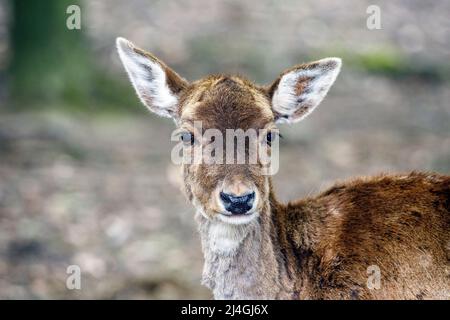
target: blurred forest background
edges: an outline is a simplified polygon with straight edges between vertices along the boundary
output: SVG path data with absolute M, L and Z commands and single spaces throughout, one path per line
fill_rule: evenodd
M 260 83 L 269 83 L 284 69 L 296 64 L 329 56 L 341 56 L 344 62 L 342 73 L 322 105 L 302 123 L 291 127 L 280 127 L 285 138 L 281 144 L 280 170 L 275 179 L 275 185 L 282 201 L 316 193 L 340 179 L 383 172 L 427 170 L 450 174 L 450 1 L 401 0 L 397 1 L 357 0 L 333 2 L 323 0 L 287 1 L 262 0 L 190 1 L 48 0 L 44 1 L 0 0 L 0 298 L 48 299 L 111 298 L 211 298 L 211 294 L 201 286 L 202 256 L 191 207 L 179 192 L 177 171 L 170 163 L 172 122 L 147 113 L 136 97 L 116 54 L 115 37 L 122 36 L 151 51 L 189 80 L 193 80 L 209 73 L 238 72 Z M 82 272 L 82 290 L 66 289 L 66 267 L 73 264 L 80 265 Z M 81 8 L 81 30 L 68 30 L 66 7 L 77 3 Z M 366 26 L 368 5 L 378 5 L 381 10 L 381 30 L 369 30 Z

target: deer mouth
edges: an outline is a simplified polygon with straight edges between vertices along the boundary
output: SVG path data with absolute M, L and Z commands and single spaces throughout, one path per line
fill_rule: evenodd
M 232 213 L 226 212 L 222 213 L 222 212 L 218 214 L 218 219 L 223 222 L 233 224 L 245 224 L 249 223 L 255 219 L 259 216 L 259 213 L 255 211 L 251 211 L 253 212 L 239 213 Z

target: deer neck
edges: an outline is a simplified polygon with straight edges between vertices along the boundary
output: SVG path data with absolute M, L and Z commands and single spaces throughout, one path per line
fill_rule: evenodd
M 281 288 L 281 278 L 285 276 L 284 264 L 279 260 L 280 254 L 277 250 L 278 246 L 276 240 L 272 218 L 270 202 L 266 201 L 263 212 L 259 212 L 259 217 L 247 225 L 232 225 L 206 219 L 198 212 L 197 217 L 205 261 L 204 265 L 202 283 L 212 290 L 216 299 L 272 299 L 279 298 L 285 295 L 286 291 Z

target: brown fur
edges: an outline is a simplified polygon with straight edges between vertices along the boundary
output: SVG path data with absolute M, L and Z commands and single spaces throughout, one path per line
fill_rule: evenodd
M 290 272 L 296 275 L 296 290 L 300 298 L 327 299 L 397 299 L 450 298 L 450 209 L 449 205 L 450 193 L 450 177 L 441 176 L 434 174 L 413 173 L 406 175 L 383 176 L 355 180 L 351 182 L 336 185 L 318 196 L 285 205 L 279 204 L 275 199 L 271 200 L 274 224 L 283 226 L 277 233 Z M 381 270 L 381 289 L 367 289 L 367 268 L 371 265 L 377 265 Z

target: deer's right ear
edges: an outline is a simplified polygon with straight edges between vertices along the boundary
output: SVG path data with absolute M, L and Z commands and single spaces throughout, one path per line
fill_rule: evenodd
M 116 43 L 120 58 L 139 97 L 143 104 L 147 106 L 151 111 L 161 116 L 173 118 L 177 116 L 178 99 L 183 90 L 188 86 L 188 82 L 151 54 L 136 47 L 129 41 L 123 38 L 117 38 Z
M 303 119 L 313 111 L 321 102 L 334 82 L 340 71 L 341 65 L 341 59 L 337 58 L 327 58 L 306 64 L 299 65 L 291 69 L 284 72 L 268 89 L 268 93 L 272 101 L 272 107 L 277 122 L 283 122 L 294 123 Z

